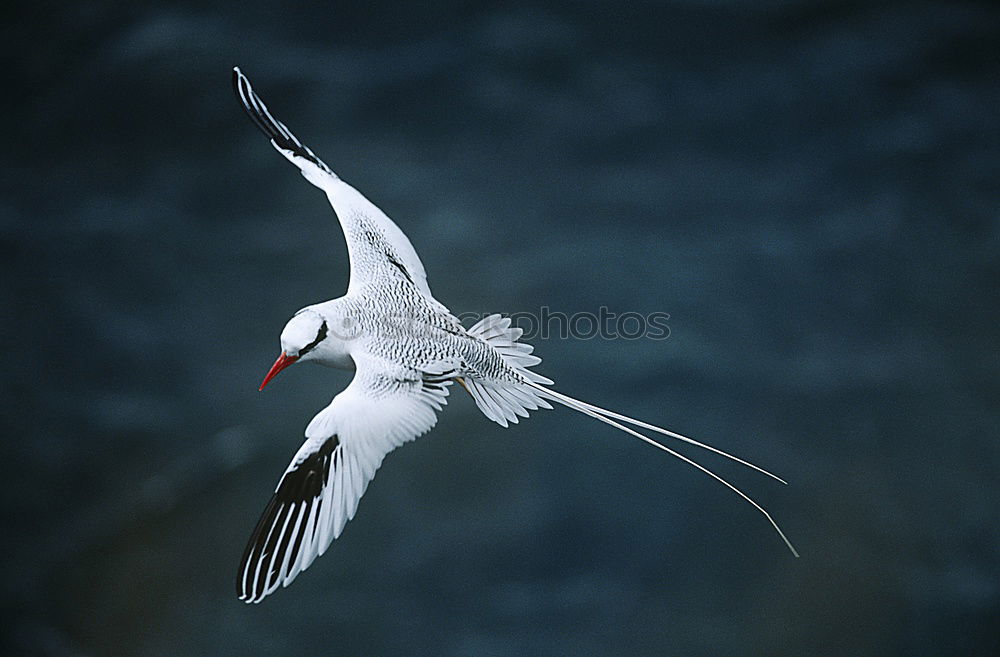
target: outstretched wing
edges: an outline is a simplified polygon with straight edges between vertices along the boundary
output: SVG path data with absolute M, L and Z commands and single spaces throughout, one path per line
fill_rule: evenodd
M 350 293 L 368 285 L 388 284 L 404 280 L 416 287 L 423 295 L 443 309 L 442 305 L 434 299 L 428 285 L 425 270 L 411 243 L 395 223 L 359 192 L 343 181 L 307 147 L 298 140 L 284 124 L 273 117 L 266 106 L 253 90 L 249 81 L 237 67 L 233 69 L 234 90 L 254 123 L 267 135 L 275 148 L 300 169 L 305 178 L 325 192 L 338 217 L 346 238 L 351 265 Z
M 286 586 L 318 556 L 322 555 L 355 513 L 360 499 L 385 456 L 396 447 L 429 431 L 436 424 L 437 413 L 446 402 L 450 382 L 443 377 L 410 370 L 391 369 L 378 362 L 362 360 L 350 385 L 333 399 L 330 405 L 314 417 L 306 429 L 306 440 L 286 470 L 251 536 L 241 562 L 237 578 L 237 594 L 247 603 L 257 603 L 280 586 Z

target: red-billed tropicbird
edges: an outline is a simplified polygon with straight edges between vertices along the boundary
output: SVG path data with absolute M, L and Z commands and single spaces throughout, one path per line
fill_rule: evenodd
M 782 481 L 771 473 L 727 453 L 671 431 L 568 397 L 549 388 L 550 380 L 527 369 L 541 362 L 529 345 L 518 341 L 523 332 L 507 318 L 491 314 L 467 330 L 431 293 L 423 266 L 408 238 L 379 208 L 341 179 L 279 121 L 274 118 L 238 68 L 233 69 L 233 86 L 247 113 L 270 140 L 273 147 L 300 170 L 303 176 L 327 195 L 345 234 L 350 262 L 350 281 L 345 296 L 305 307 L 291 318 L 280 335 L 281 353 L 262 382 L 260 390 L 283 369 L 298 361 L 356 370 L 352 382 L 312 419 L 305 431 L 305 441 L 282 476 L 247 545 L 237 576 L 237 593 L 242 600 L 257 603 L 280 586 L 287 586 L 329 547 L 355 513 L 361 497 L 384 457 L 393 449 L 431 430 L 454 381 L 462 385 L 485 416 L 505 427 L 553 401 L 601 421 L 665 451 L 723 483 L 763 514 L 795 555 L 795 550 L 768 512 L 741 491 L 708 469 L 631 428 L 643 428 L 714 452 Z

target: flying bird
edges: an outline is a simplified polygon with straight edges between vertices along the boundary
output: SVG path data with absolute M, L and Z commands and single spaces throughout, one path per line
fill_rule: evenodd
M 331 545 L 355 514 L 358 503 L 385 456 L 395 448 L 430 431 L 455 382 L 465 389 L 485 416 L 503 427 L 555 402 L 621 430 L 668 453 L 721 482 L 763 514 L 795 556 L 799 555 L 771 516 L 746 494 L 710 470 L 638 431 L 644 429 L 714 452 L 785 483 L 782 479 L 742 459 L 672 431 L 569 397 L 550 388 L 552 381 L 530 369 L 541 362 L 508 317 L 489 315 L 468 329 L 431 293 L 423 263 L 400 228 L 369 200 L 342 179 L 271 114 L 238 67 L 233 69 L 233 87 L 247 114 L 270 141 L 271 145 L 326 195 L 337 216 L 346 239 L 350 263 L 350 280 L 345 296 L 304 307 L 289 320 L 280 335 L 281 352 L 260 385 L 260 391 L 280 372 L 294 363 L 311 362 L 355 371 L 352 382 L 310 421 L 305 430 L 305 440 L 283 474 L 246 547 L 237 575 L 237 593 L 244 602 L 257 603 L 281 586 L 287 586 Z

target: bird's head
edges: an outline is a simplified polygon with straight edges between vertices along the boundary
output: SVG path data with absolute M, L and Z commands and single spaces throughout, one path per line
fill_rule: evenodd
M 327 338 L 328 328 L 326 320 L 320 313 L 310 309 L 305 309 L 295 314 L 283 329 L 280 337 L 281 353 L 264 378 L 259 389 L 262 390 L 279 372 L 295 362 L 306 361 L 316 357 L 316 349 Z

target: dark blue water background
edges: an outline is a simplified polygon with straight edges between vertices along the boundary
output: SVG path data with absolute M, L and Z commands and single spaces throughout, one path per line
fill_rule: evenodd
M 3 515 L 0 652 L 11 655 L 986 655 L 1000 644 L 1000 400 L 998 374 L 1000 248 L 1000 13 L 988 3 L 772 2 L 415 4 L 38 2 L 4 8 L 0 225 L 3 373 L 0 377 Z M 543 412 L 507 431 L 485 420 L 460 390 L 431 434 L 389 456 L 341 540 L 290 588 L 251 608 L 236 600 L 232 583 L 245 540 L 313 414 L 349 381 L 349 373 L 293 367 L 261 395 L 255 388 L 277 352 L 279 330 L 296 308 L 343 293 L 348 273 L 342 237 L 325 200 L 270 148 L 242 113 L 230 90 L 230 68 L 246 70 L 273 110 L 342 175 L 394 217 L 422 255 L 436 296 L 456 312 L 666 312 L 669 340 L 535 339 L 542 367 L 564 392 L 689 433 L 784 475 L 788 488 L 703 453 L 697 456 L 756 495 L 783 525 L 804 556 L 793 560 L 761 517 L 727 490 L 670 457 L 567 410 Z

